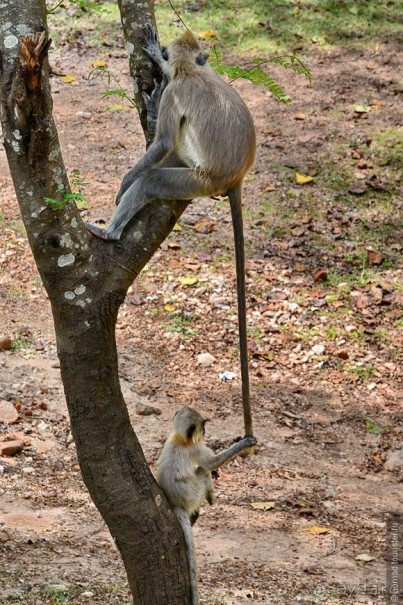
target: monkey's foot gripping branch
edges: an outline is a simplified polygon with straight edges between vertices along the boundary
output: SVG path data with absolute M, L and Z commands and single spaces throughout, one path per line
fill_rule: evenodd
M 118 238 L 113 238 L 109 236 L 106 230 L 92 225 L 88 223 L 84 223 L 86 228 L 90 233 L 96 237 L 105 241 L 118 241 Z

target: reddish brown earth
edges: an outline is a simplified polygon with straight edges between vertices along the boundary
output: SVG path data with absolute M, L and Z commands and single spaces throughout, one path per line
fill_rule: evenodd
M 402 409 L 401 236 L 397 221 L 402 208 L 397 171 L 384 158 L 374 135 L 399 127 L 399 57 L 392 48 L 377 55 L 347 51 L 317 51 L 308 58 L 315 82 L 311 89 L 287 72 L 274 72 L 295 100 L 291 106 L 280 105 L 262 88 L 236 83 L 255 117 L 258 139 L 257 160 L 244 188 L 248 266 L 248 287 L 253 407 L 258 446 L 253 457 L 236 459 L 223 470 L 216 484 L 217 502 L 204 508 L 195 529 L 203 604 L 384 603 L 386 523 L 389 512 L 402 510 Z M 0 399 L 13 402 L 20 415 L 14 425 L 0 424 L 2 440 L 22 440 L 22 453 L 0 457 L 0 604 L 36 605 L 59 603 L 125 604 L 130 602 L 123 567 L 111 539 L 81 480 L 60 379 L 50 308 L 27 245 L 3 149 L 0 164 L 2 242 L 0 250 L 1 335 L 10 336 L 17 348 L 0 353 Z M 134 284 L 121 310 L 117 327 L 121 381 L 133 424 L 153 469 L 175 410 L 188 403 L 211 417 L 206 441 L 215 449 L 226 447 L 242 430 L 230 216 L 226 201 L 195 200 L 180 222 L 183 230 L 173 232 Z M 91 208 L 82 212 L 86 220 L 109 219 L 121 177 L 143 151 L 142 132 L 133 110 L 118 111 L 99 97 L 106 84 L 99 79 L 87 80 L 94 59 L 105 58 L 75 45 L 56 48 L 51 57 L 54 71 L 74 74 L 77 80 L 69 85 L 53 78 L 55 114 L 68 171 L 79 168 L 87 183 L 83 190 Z M 128 82 L 128 69 L 123 52 L 110 52 L 107 66 Z M 134 411 L 138 400 L 159 407 L 162 415 L 139 416 Z M 209 351 L 217 361 L 206 369 L 197 365 L 197 354 Z M 312 184 L 296 185 L 295 171 L 315 177 Z M 222 383 L 218 375 L 225 370 L 237 372 L 236 380 Z M 179 277 L 198 277 L 194 286 L 181 285 Z M 370 113 L 355 113 L 356 104 L 372 105 Z M 266 502 L 268 510 L 252 508 L 253 502 Z M 374 558 L 367 563 L 355 560 L 362 553 Z M 337 273 L 347 279 L 331 279 Z

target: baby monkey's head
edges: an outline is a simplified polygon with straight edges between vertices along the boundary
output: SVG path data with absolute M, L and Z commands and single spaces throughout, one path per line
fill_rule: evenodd
M 204 440 L 205 428 L 205 423 L 209 420 L 204 417 L 196 410 L 188 406 L 185 406 L 176 412 L 173 419 L 173 423 L 174 433 L 180 437 L 184 441 L 190 445 L 192 443 L 198 443 Z
M 182 36 L 175 40 L 166 47 L 162 47 L 162 57 L 175 69 L 180 69 L 181 71 L 187 67 L 190 68 L 193 66 L 204 66 L 208 58 L 208 54 L 204 53 L 199 43 L 190 31 L 186 31 Z

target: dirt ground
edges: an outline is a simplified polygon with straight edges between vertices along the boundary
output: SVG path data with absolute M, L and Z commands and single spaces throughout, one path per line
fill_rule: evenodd
M 248 298 L 253 406 L 258 447 L 254 456 L 235 460 L 222 470 L 216 484 L 217 501 L 213 507 L 206 505 L 195 528 L 202 603 L 236 605 L 317 603 L 368 604 L 385 602 L 388 514 L 402 510 L 401 480 L 403 476 L 401 267 L 402 232 L 397 224 L 402 210 L 401 184 L 395 162 L 393 138 L 386 138 L 402 124 L 399 104 L 401 59 L 395 47 L 385 45 L 378 53 L 313 49 L 308 59 L 314 78 L 313 88 L 279 68 L 273 72 L 293 98 L 292 106 L 279 105 L 264 88 L 241 82 L 235 83 L 254 115 L 258 139 L 256 163 L 244 186 L 248 267 Z M 3 442 L 16 436 L 24 441 L 23 451 L 0 459 L 0 604 L 36 605 L 61 603 L 130 604 L 124 570 L 112 541 L 81 480 L 60 378 L 51 311 L 26 241 L 4 152 L 0 149 L 0 167 L 2 240 L 0 246 L 0 333 L 13 339 L 13 350 L 0 353 L 0 400 L 12 401 L 20 416 L 13 424 L 0 423 Z M 122 386 L 135 428 L 152 469 L 168 432 L 173 412 L 184 404 L 194 405 L 210 417 L 206 442 L 216 450 L 228 446 L 242 431 L 231 226 L 227 202 L 197 199 L 130 290 L 119 316 L 117 331 Z M 90 207 L 82 212 L 87 221 L 108 220 L 121 177 L 143 151 L 142 133 L 133 111 L 99 98 L 106 82 L 87 78 L 94 60 L 107 59 L 108 67 L 129 83 L 125 52 L 106 48 L 104 57 L 77 43 L 57 46 L 50 57 L 55 73 L 72 73 L 76 79 L 69 84 L 53 77 L 54 109 L 67 169 L 79 169 L 87 182 L 83 190 Z M 135 412 L 138 401 L 159 407 L 161 415 L 140 416 Z M 214 363 L 204 368 L 196 357 L 205 351 L 214 356 Z M 314 178 L 304 186 L 295 182 L 295 172 Z M 225 371 L 235 372 L 235 379 L 223 382 L 218 376 Z M 181 284 L 181 276 L 197 278 L 193 286 Z

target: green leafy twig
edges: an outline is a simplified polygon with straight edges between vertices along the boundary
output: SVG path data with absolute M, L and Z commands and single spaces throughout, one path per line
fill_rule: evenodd
M 214 51 L 217 64 L 212 66 L 219 74 L 227 74 L 231 79 L 231 83 L 239 78 L 247 79 L 253 83 L 264 85 L 273 95 L 276 99 L 283 103 L 287 104 L 291 102 L 291 98 L 287 95 L 278 83 L 259 68 L 262 64 L 273 63 L 278 64 L 285 68 L 290 68 L 296 73 L 304 75 L 311 85 L 312 80 L 312 76 L 307 66 L 295 55 L 284 55 L 263 60 L 258 58 L 252 61 L 257 64 L 246 70 L 238 66 L 229 66 L 222 63 L 219 51 L 215 47 Z
M 80 210 L 88 207 L 88 205 L 83 194 L 80 190 L 86 183 L 79 170 L 73 170 L 71 174 L 71 186 L 73 191 L 63 194 L 63 190 L 59 188 L 59 192 L 62 198 L 51 198 L 45 197 L 44 200 L 53 210 L 57 211 L 61 210 L 71 201 L 75 203 Z
M 127 100 L 132 108 L 136 109 L 137 106 L 133 98 L 129 96 L 126 89 L 122 87 L 120 83 L 118 78 L 109 70 L 105 67 L 101 66 L 98 66 L 89 72 L 89 79 L 95 73 L 102 77 L 106 77 L 108 81 L 108 87 L 113 81 L 117 86 L 117 88 L 111 88 L 105 91 L 101 95 L 102 99 L 115 95 L 123 99 Z

